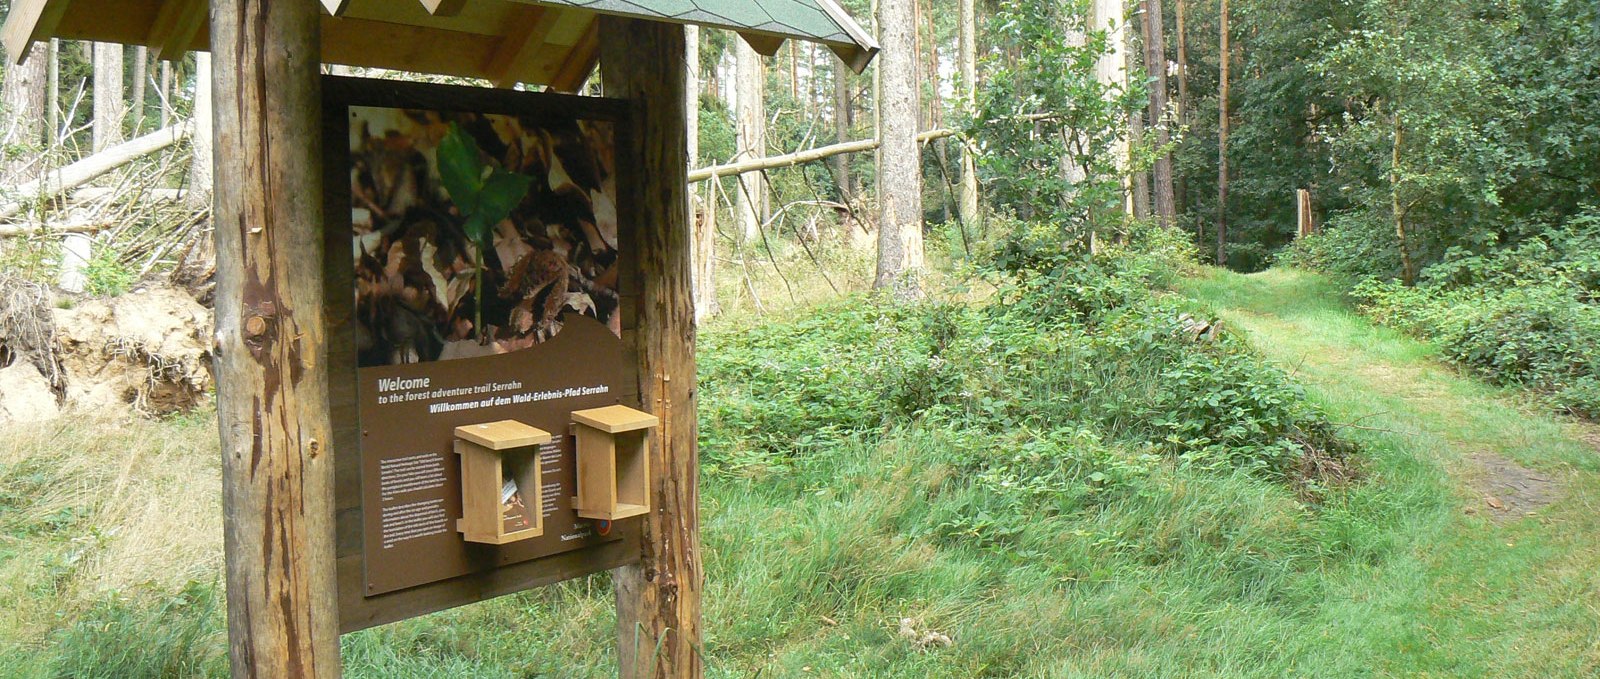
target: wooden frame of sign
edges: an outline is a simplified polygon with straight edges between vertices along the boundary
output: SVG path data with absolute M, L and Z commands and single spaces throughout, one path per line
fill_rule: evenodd
M 573 463 L 563 471 L 570 476 L 577 458 L 573 437 L 558 434 L 543 456 L 545 537 L 503 545 L 472 545 L 464 558 L 472 564 L 470 571 L 405 586 L 409 581 L 381 571 L 382 549 L 403 549 L 404 536 L 430 517 L 401 519 L 391 541 L 388 518 L 375 518 L 375 474 L 388 475 L 392 467 L 378 467 L 363 448 L 384 435 L 372 422 L 374 396 L 369 371 L 411 370 L 412 349 L 388 347 L 396 365 L 372 366 L 374 338 L 360 316 L 372 313 L 356 300 L 357 270 L 363 247 L 353 208 L 358 200 L 381 212 L 386 195 L 353 195 L 352 107 L 437 111 L 521 119 L 523 124 L 538 125 L 540 120 L 580 120 L 612 123 L 615 183 L 624 188 L 642 180 L 630 117 L 636 109 L 626 101 L 449 86 L 327 77 L 323 78 L 325 247 L 324 271 L 331 409 L 334 428 L 337 581 L 341 632 L 349 632 L 636 563 L 641 559 L 640 517 L 614 522 L 607 536 L 592 535 L 578 541 L 583 547 L 547 552 L 531 546 L 546 538 L 561 541 L 563 527 L 550 519 L 567 516 L 572 487 L 552 494 L 551 474 L 570 454 Z M 602 323 L 594 322 L 565 307 L 566 327 L 530 350 L 540 350 L 574 334 L 573 344 L 616 335 L 621 346 L 608 391 L 591 395 L 581 383 L 571 398 L 537 388 L 548 385 L 484 383 L 492 392 L 481 395 L 485 408 L 454 413 L 433 428 L 442 430 L 469 423 L 513 418 L 547 431 L 568 433 L 567 421 L 555 422 L 553 413 L 617 404 L 640 408 L 639 309 L 638 208 L 627 200 L 632 190 L 618 190 L 615 208 L 615 305 Z M 412 377 L 384 383 L 394 391 L 377 399 L 415 398 L 442 409 L 474 403 L 439 397 L 440 381 Z M 439 460 L 423 457 L 395 462 L 397 485 L 382 487 L 384 501 L 438 474 Z M 550 412 L 527 410 L 535 421 L 517 414 L 528 401 L 557 403 Z M 369 165 L 394 160 L 403 171 L 415 154 L 397 160 L 378 147 Z M 452 438 L 428 435 L 418 450 L 447 449 Z M 464 542 L 454 527 L 462 508 L 445 506 L 451 539 Z M 535 313 L 560 303 L 529 295 Z M 481 357 L 427 365 L 470 365 Z M 383 535 L 383 546 L 373 536 L 375 526 Z M 456 461 L 445 454 L 445 470 Z M 498 259 L 510 258 L 496 245 Z M 406 440 L 421 435 L 407 431 Z

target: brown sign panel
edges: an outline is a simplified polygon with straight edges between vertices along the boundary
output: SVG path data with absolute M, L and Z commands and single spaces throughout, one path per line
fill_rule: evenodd
M 632 336 L 633 256 L 626 206 L 617 206 L 618 184 L 630 180 L 626 108 L 617 101 L 407 83 L 329 78 L 325 81 L 326 300 L 330 311 L 330 361 L 336 435 L 339 575 L 342 627 L 347 631 L 614 567 L 637 557 L 637 519 L 605 523 L 579 517 L 571 505 L 578 484 L 571 412 L 618 404 L 638 408 L 638 380 Z M 555 435 L 549 443 L 498 452 L 504 474 L 492 499 L 474 491 L 474 516 L 500 516 L 501 534 L 520 538 L 503 544 L 469 541 L 463 533 L 462 468 L 455 428 L 511 420 Z

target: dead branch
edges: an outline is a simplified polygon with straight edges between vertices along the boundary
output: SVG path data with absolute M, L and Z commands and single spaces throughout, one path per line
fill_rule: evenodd
M 97 153 L 54 171 L 48 172 L 44 178 L 16 186 L 13 194 L 22 198 L 0 204 L 0 219 L 9 219 L 24 211 L 32 199 L 51 198 L 79 187 L 94 179 L 133 161 L 171 146 L 187 138 L 192 128 L 185 123 L 154 132 Z
M 869 139 L 830 145 L 782 155 L 747 160 L 695 170 L 688 173 L 688 182 L 694 183 L 751 172 L 782 168 L 826 159 L 839 155 L 872 151 L 881 146 L 878 139 Z M 918 134 L 918 142 L 922 143 L 958 135 L 959 131 L 950 129 L 939 129 Z

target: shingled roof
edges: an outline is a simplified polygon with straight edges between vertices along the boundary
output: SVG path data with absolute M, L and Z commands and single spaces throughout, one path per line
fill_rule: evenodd
M 523 82 L 568 91 L 578 88 L 594 68 L 599 55 L 598 15 L 605 14 L 734 30 L 761 53 L 773 55 L 787 38 L 824 44 L 859 73 L 877 53 L 878 45 L 834 0 L 322 0 L 325 10 L 322 27 L 323 59 L 326 63 L 486 79 L 501 87 Z M 208 0 L 14 0 L 0 38 L 14 61 L 23 61 L 31 43 L 56 38 L 147 45 L 157 58 L 176 59 L 186 51 L 209 49 Z

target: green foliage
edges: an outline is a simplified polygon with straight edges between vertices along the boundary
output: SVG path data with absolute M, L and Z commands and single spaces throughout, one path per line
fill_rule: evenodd
M 83 271 L 85 279 L 85 292 L 97 296 L 116 296 L 128 292 L 138 280 L 137 272 L 119 258 L 117 254 L 108 248 L 101 247 L 96 249 Z
M 1111 53 L 1108 26 L 1089 26 L 1089 3 L 1082 0 L 1002 0 L 993 14 L 985 37 L 1006 48 L 1005 56 L 997 51 L 983 62 L 988 75 L 978 93 L 975 115 L 968 121 L 966 133 L 979 147 L 978 161 L 985 176 L 985 199 L 1000 212 L 1012 212 L 1055 231 L 1056 241 L 1087 238 L 1090 233 L 1110 234 L 1121 227 L 1122 174 L 1117 145 L 1128 110 L 1139 106 L 1140 90 L 1100 82 L 1095 75 L 1096 62 Z
M 1390 282 L 1368 281 L 1354 289 L 1365 310 L 1380 321 L 1437 341 L 1446 357 L 1471 368 L 1498 384 L 1526 386 L 1549 394 L 1555 405 L 1580 415 L 1600 418 L 1600 392 L 1596 388 L 1600 366 L 1600 305 L 1582 302 L 1571 288 L 1543 281 L 1528 282 L 1508 288 L 1480 285 L 1456 287 L 1437 285 L 1414 289 Z
M 1210 470 L 1243 470 L 1281 480 L 1304 452 L 1338 450 L 1330 428 L 1282 373 L 1262 363 L 1235 337 L 1200 342 L 1182 330 L 1185 306 L 1151 294 L 1171 278 L 1188 249 L 1173 232 L 1151 229 L 1133 247 L 1107 247 L 1097 254 L 1052 246 L 1029 252 L 1027 233 L 1013 233 L 997 250 L 996 295 L 984 305 L 929 302 L 911 306 L 881 306 L 878 299 L 858 298 L 787 321 L 707 335 L 702 362 L 704 461 L 714 472 L 729 473 L 792 465 L 795 455 L 842 439 L 912 422 L 953 429 L 983 441 L 982 450 L 1015 446 L 1025 458 L 1038 452 L 1035 439 L 1060 442 L 1098 436 L 1121 456 L 1155 454 Z M 1119 475 L 1079 460 L 1073 482 L 1094 486 Z
M 453 122 L 448 132 L 440 142 L 437 154 L 440 180 L 465 221 L 464 230 L 482 249 L 489 248 L 493 227 L 508 217 L 526 196 L 532 184 L 533 178 L 486 164 L 476 142 Z

